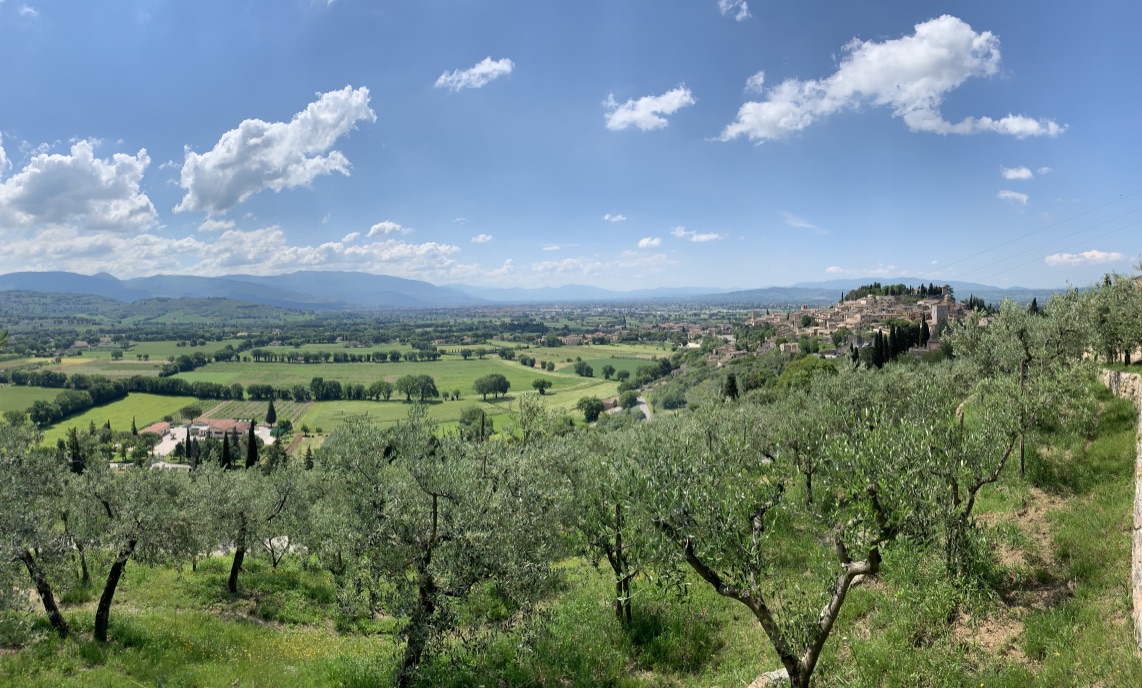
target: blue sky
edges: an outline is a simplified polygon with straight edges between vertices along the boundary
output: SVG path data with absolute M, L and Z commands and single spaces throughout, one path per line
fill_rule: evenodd
M 1026 286 L 1086 285 L 1108 270 L 1128 271 L 1142 253 L 1142 176 L 1138 172 L 1142 6 L 1128 2 L 808 2 L 789 0 L 579 0 L 572 2 L 445 0 L 262 0 L 213 2 L 0 0 L 0 271 L 65 270 L 130 277 L 154 274 L 271 274 L 306 269 L 359 270 L 448 283 L 535 287 L 579 283 L 622 289 L 662 286 L 755 287 L 845 277 L 951 279 Z

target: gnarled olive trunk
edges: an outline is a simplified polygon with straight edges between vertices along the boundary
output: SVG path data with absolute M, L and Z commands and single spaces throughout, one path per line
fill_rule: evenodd
M 247 526 L 244 514 L 240 516 L 241 522 L 234 555 L 227 585 L 228 590 L 232 595 L 237 593 L 237 584 L 238 576 L 243 564 L 246 551 Z
M 126 565 L 132 555 L 137 544 L 137 539 L 131 539 L 119 552 L 110 570 L 102 593 L 97 608 L 93 635 L 95 640 L 102 643 L 107 642 L 107 635 L 110 609 L 116 589 Z
M 417 605 L 410 618 L 405 649 L 397 678 L 397 687 L 406 688 L 412 685 L 428 642 L 432 619 L 436 611 L 435 599 L 437 592 L 435 580 L 429 569 L 430 551 L 418 564 L 418 596 Z
M 30 550 L 24 550 L 20 558 L 26 568 L 44 607 L 50 623 L 62 640 L 70 635 L 70 628 L 58 608 L 51 587 L 33 554 Z

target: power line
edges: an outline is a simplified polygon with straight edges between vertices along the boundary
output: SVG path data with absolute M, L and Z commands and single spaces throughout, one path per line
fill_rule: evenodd
M 1000 243 L 968 256 L 915 276 L 917 280 L 943 271 L 949 267 L 959 264 L 1029 237 L 1079 218 L 1112 205 L 1142 194 L 1142 189 L 1128 194 L 1122 195 L 1117 198 L 1064 219 L 1055 222 L 1022 235 Z M 1137 209 L 1126 214 L 1128 215 L 1137 211 Z
M 1090 238 L 1060 249 L 1061 250 L 1068 250 L 1082 246 L 1088 241 L 1092 241 L 1096 239 L 1101 239 L 1110 235 L 1116 232 L 1120 232 L 1130 227 L 1142 224 L 1142 219 L 1137 219 L 1137 221 L 1121 226 L 1114 230 L 1100 234 L 1095 237 Z M 1024 265 L 1029 265 L 1038 261 L 1038 256 L 1017 265 L 1013 265 L 1004 270 L 986 276 L 979 280 L 988 280 L 1006 272 L 1013 270 Z
M 1048 246 L 1056 242 L 1070 238 L 1104 225 L 1127 217 L 1142 210 L 1140 207 L 1118 216 L 1090 225 L 1071 233 L 1053 239 L 1044 243 L 1036 245 L 998 260 L 961 273 L 961 277 L 992 267 L 1011 259 Z M 1103 234 L 1083 241 L 1090 241 L 1107 235 Z M 1133 226 L 1136 222 L 1124 226 L 1126 227 Z M 1107 233 L 1118 232 L 1120 228 Z

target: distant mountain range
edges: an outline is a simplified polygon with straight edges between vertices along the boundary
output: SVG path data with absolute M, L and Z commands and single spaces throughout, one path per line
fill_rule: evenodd
M 67 272 L 23 272 L 0 275 L 0 291 L 17 290 L 95 295 L 126 302 L 159 297 L 172 298 L 223 298 L 252 303 L 307 310 L 337 310 L 387 308 L 450 307 L 503 304 L 644 301 L 653 299 L 724 305 L 780 306 L 794 304 L 822 305 L 836 301 L 842 293 L 872 282 L 917 284 L 921 281 L 904 278 L 845 279 L 738 291 L 700 287 L 646 289 L 618 291 L 583 285 L 570 285 L 532 289 L 514 288 L 487 288 L 462 285 L 437 286 L 427 282 L 358 272 L 303 271 L 273 276 L 233 275 L 214 277 L 163 275 L 122 280 L 107 274 L 85 275 Z M 1028 303 L 1034 296 L 1044 300 L 1056 289 L 1005 288 L 962 282 L 950 283 L 959 299 L 973 295 L 994 303 L 1006 298 Z

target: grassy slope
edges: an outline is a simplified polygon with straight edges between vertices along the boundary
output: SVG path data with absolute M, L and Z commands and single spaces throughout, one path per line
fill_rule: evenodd
M 1134 657 L 1128 590 L 1135 415 L 1129 403 L 1102 395 L 1103 408 L 1096 437 L 1062 437 L 1030 455 L 1028 480 L 1020 479 L 1014 462 L 980 506 L 980 523 L 995 556 L 980 568 L 987 585 L 954 586 L 942 579 L 940 554 L 895 545 L 886 552 L 883 575 L 853 591 L 826 649 L 817 678 L 818 686 L 1142 686 L 1142 664 Z M 382 622 L 371 637 L 335 632 L 331 582 L 322 574 L 302 571 L 288 558 L 286 568 L 272 573 L 259 558 L 242 580 L 248 591 L 233 601 L 223 594 L 226 560 L 203 563 L 195 573 L 130 566 L 112 618 L 113 643 L 105 650 L 77 640 L 59 644 L 44 633 L 26 649 L 0 657 L 0 685 L 23 686 L 156 684 L 217 686 L 372 685 L 384 681 L 392 666 L 393 629 Z M 442 661 L 427 668 L 426 685 L 587 686 L 742 686 L 778 664 L 762 632 L 741 605 L 717 597 L 706 585 L 694 579 L 687 599 L 657 598 L 645 582 L 636 585 L 635 626 L 629 633 L 618 627 L 607 604 L 609 580 L 584 563 L 575 559 L 563 565 L 567 585 L 526 637 L 505 637 L 480 655 L 466 657 L 457 665 Z M 90 632 L 91 601 L 68 607 L 67 616 Z
M 52 401 L 62 390 L 35 387 L 0 385 L 0 412 L 11 410 L 26 410 L 37 400 Z

